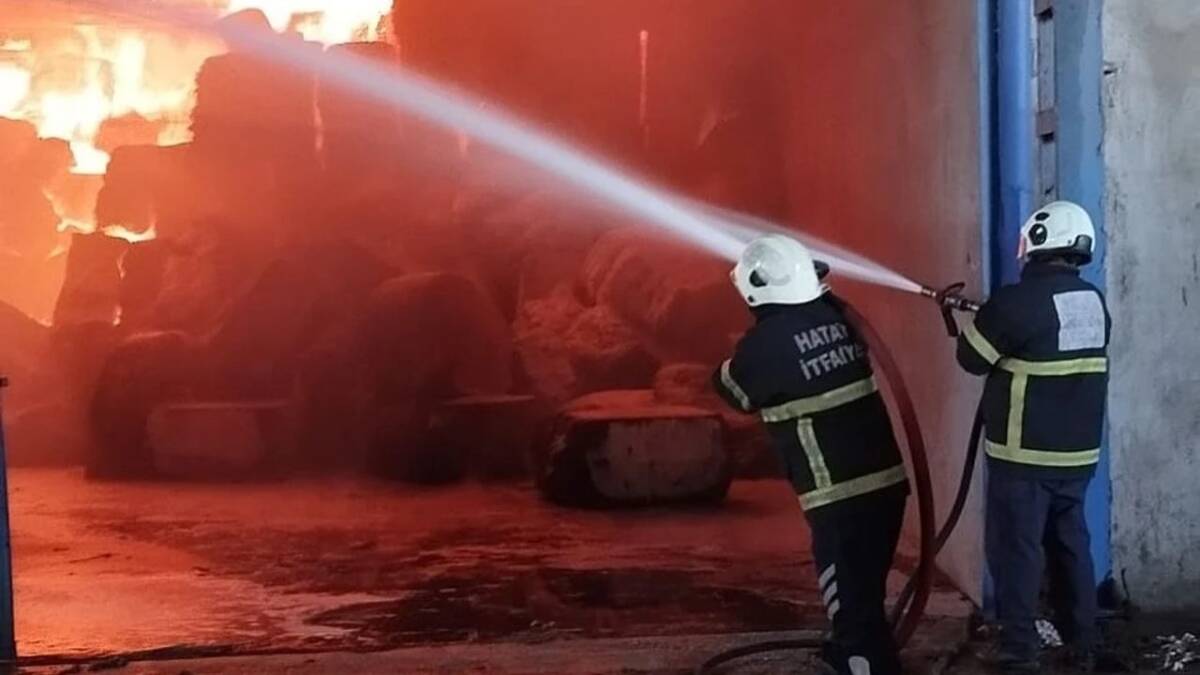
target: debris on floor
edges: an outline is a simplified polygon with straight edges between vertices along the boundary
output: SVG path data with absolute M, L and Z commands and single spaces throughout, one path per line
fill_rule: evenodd
M 1064 643 L 1058 631 L 1051 621 L 1043 619 L 1038 619 L 1035 624 L 1043 648 L 1053 648 L 1062 647 Z
M 1188 668 L 1189 664 L 1200 663 L 1200 640 L 1193 633 L 1185 633 L 1181 635 L 1171 635 L 1157 636 L 1154 640 L 1155 647 L 1150 651 L 1144 654 L 1145 659 L 1161 671 L 1166 672 L 1181 672 Z

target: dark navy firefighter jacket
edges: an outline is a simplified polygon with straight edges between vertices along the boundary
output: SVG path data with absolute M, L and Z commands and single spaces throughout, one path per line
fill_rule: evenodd
M 1015 472 L 1031 478 L 1069 478 L 1090 476 L 1099 458 L 1107 392 L 1107 351 L 1112 323 L 1103 296 L 1094 286 L 1080 278 L 1077 267 L 1051 262 L 1030 262 L 1024 267 L 1020 282 L 997 290 L 958 338 L 957 359 L 968 372 L 987 376 L 983 401 L 987 451 L 993 468 Z
M 741 411 L 760 414 L 784 463 L 786 472 L 806 513 L 863 495 L 891 488 L 902 496 L 909 490 L 905 470 L 883 399 L 878 391 L 866 347 L 842 313 L 840 300 L 828 293 L 815 301 L 796 305 L 768 305 L 752 308 L 757 321 L 739 342 L 732 358 L 724 362 L 713 377 L 715 388 L 724 400 Z

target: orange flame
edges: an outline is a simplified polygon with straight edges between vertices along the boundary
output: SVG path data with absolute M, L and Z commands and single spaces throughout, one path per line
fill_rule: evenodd
M 83 174 L 104 174 L 109 158 L 98 138 L 104 121 L 135 113 L 157 125 L 157 143 L 165 145 L 189 140 L 186 122 L 192 105 L 194 77 L 204 59 L 217 53 L 221 47 L 211 41 L 174 35 L 150 34 L 125 26 L 81 22 L 66 26 L 39 27 L 0 42 L 0 116 L 30 121 L 37 126 L 40 137 L 68 139 L 76 161 L 72 172 Z M 297 32 L 309 40 L 326 44 L 356 40 L 379 39 L 392 0 L 193 0 L 199 4 L 214 5 L 225 14 L 248 9 L 261 9 L 277 30 Z
M 383 37 L 383 21 L 391 9 L 391 0 L 229 0 L 226 11 L 230 13 L 247 9 L 257 9 L 263 12 L 276 30 L 298 32 L 308 40 L 328 44 L 356 41 L 376 40 Z
M 109 161 L 108 152 L 128 139 L 105 139 L 105 122 L 119 118 L 135 120 L 138 143 L 151 139 L 163 146 L 190 141 L 188 122 L 194 102 L 194 77 L 205 59 L 222 51 L 218 42 L 198 37 L 144 32 L 130 26 L 79 19 L 73 24 L 60 13 L 40 20 L 8 27 L 0 35 L 0 116 L 28 121 L 36 126 L 40 137 L 68 140 L 74 157 L 74 174 L 104 175 Z M 187 0 L 198 5 L 214 7 L 224 15 L 248 9 L 261 9 L 276 30 L 299 33 L 311 41 L 327 44 L 351 41 L 382 39 L 384 22 L 391 8 L 391 0 Z M 95 232 L 95 223 L 83 222 L 60 211 L 60 231 Z M 154 232 L 139 234 L 109 227 L 104 233 L 134 242 L 153 238 Z
M 126 27 L 80 24 L 37 29 L 32 39 L 10 41 L 0 46 L 0 115 L 34 123 L 41 137 L 69 140 L 76 161 L 72 172 L 83 174 L 104 174 L 109 156 L 96 145 L 102 125 L 106 120 L 134 113 L 158 123 L 158 142 L 186 141 L 186 118 L 192 94 L 191 78 L 204 59 L 215 52 L 214 46 L 198 41 L 183 41 L 164 36 L 144 35 Z

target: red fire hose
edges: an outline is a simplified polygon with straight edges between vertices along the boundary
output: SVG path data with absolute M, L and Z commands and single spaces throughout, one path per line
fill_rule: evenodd
M 896 642 L 901 647 L 909 640 L 923 615 L 932 587 L 936 550 L 935 546 L 936 532 L 932 487 L 924 441 L 916 414 L 915 407 L 898 367 L 877 331 L 858 311 L 848 304 L 844 304 L 843 309 L 850 322 L 866 342 L 875 365 L 887 383 L 896 412 L 899 416 L 907 445 L 918 510 L 919 526 L 919 563 L 914 575 L 915 591 L 907 608 L 900 605 L 894 612 L 894 616 L 904 613 L 894 628 Z
M 850 322 L 866 343 L 875 366 L 881 373 L 891 394 L 894 412 L 899 418 L 905 437 L 917 502 L 919 522 L 919 560 L 917 568 L 907 584 L 891 614 L 896 643 L 902 648 L 915 631 L 923 615 L 932 587 L 935 559 L 956 524 L 964 506 L 974 468 L 982 425 L 980 415 L 976 415 L 963 473 L 953 507 L 941 530 L 935 532 L 935 517 L 931 483 L 925 445 L 912 399 L 895 362 L 878 333 L 858 311 L 846 303 L 839 303 Z M 792 639 L 771 641 L 742 646 L 716 654 L 696 669 L 696 675 L 706 675 L 718 667 L 738 659 L 767 652 L 821 648 L 823 642 L 818 639 Z

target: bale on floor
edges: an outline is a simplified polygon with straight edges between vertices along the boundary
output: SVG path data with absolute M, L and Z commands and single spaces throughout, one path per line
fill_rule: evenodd
M 538 485 L 544 497 L 558 504 L 589 507 L 645 506 L 684 503 L 713 503 L 723 500 L 732 481 L 732 465 L 722 441 L 723 430 L 720 418 L 715 414 L 701 409 L 671 406 L 597 408 L 565 411 L 557 419 L 553 435 L 538 474 Z

